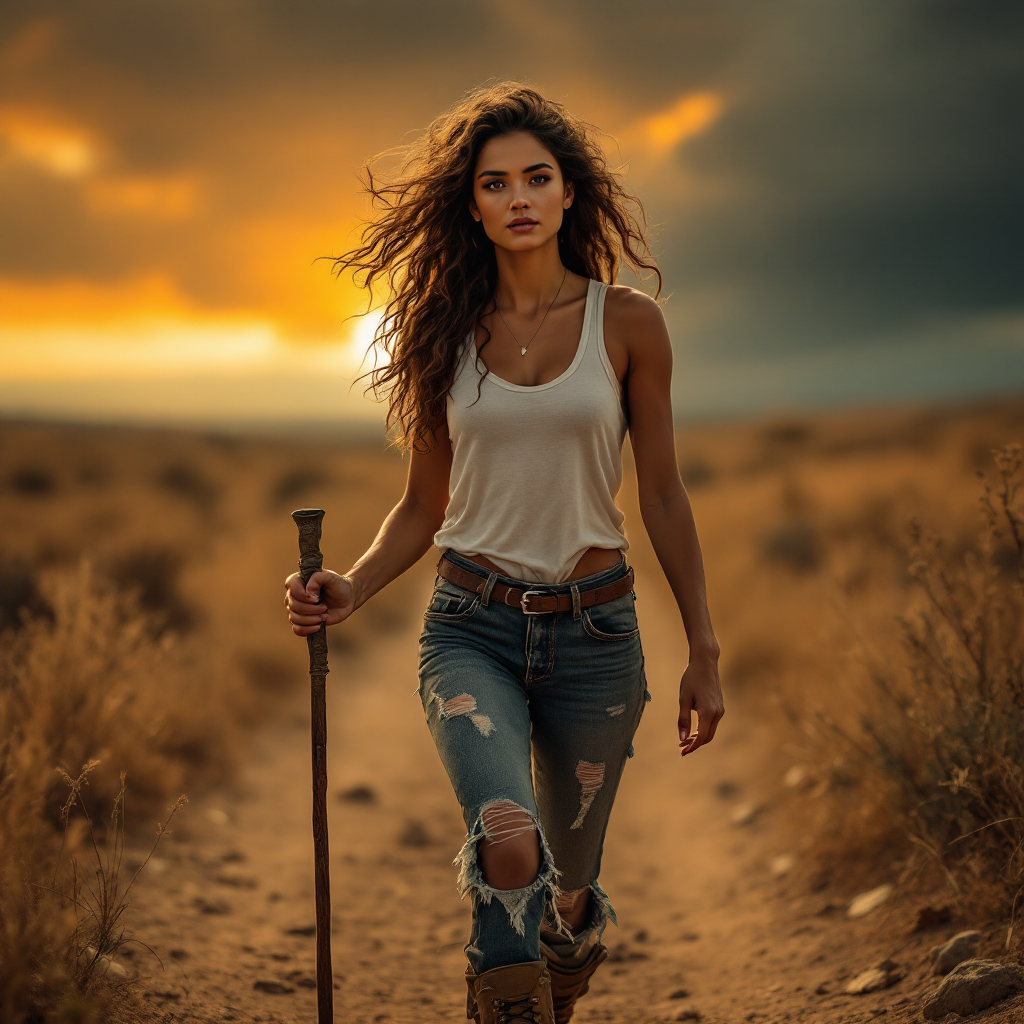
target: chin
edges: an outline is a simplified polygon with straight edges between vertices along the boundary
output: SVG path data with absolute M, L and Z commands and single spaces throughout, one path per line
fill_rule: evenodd
M 497 247 L 513 252 L 524 252 L 539 249 L 550 243 L 557 236 L 553 234 L 543 237 L 539 237 L 532 234 L 527 236 L 502 237 L 501 241 L 491 239 Z

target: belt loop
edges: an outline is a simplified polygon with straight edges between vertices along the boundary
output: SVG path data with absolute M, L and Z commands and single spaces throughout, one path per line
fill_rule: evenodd
M 581 606 L 579 589 L 575 583 L 571 583 L 570 585 L 572 597 L 573 609 L 573 617 L 574 621 L 578 621 L 581 617 Z
M 492 570 L 489 574 L 481 592 L 481 603 L 483 607 L 488 607 L 490 596 L 497 579 L 498 574 Z

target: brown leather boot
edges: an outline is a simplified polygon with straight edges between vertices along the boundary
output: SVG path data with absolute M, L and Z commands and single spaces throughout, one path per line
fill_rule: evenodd
M 608 956 L 608 950 L 598 942 L 581 965 L 570 968 L 563 966 L 554 958 L 547 960 L 547 966 L 551 981 L 551 989 L 555 1024 L 568 1024 L 573 1014 L 576 1001 L 588 991 L 590 978 L 597 968 Z
M 478 976 L 467 967 L 466 978 L 468 986 L 467 1016 L 476 1020 L 477 1024 L 554 1024 L 555 1019 L 552 1006 L 551 983 L 544 961 L 519 963 L 491 969 Z

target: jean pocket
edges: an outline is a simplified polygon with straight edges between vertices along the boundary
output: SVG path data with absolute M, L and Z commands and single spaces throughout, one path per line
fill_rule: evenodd
M 635 602 L 631 592 L 620 598 L 584 609 L 582 613 L 582 621 L 585 632 L 593 638 L 604 641 L 623 641 L 635 638 L 640 634 L 635 611 Z
M 480 604 L 480 595 L 468 592 L 446 581 L 442 580 L 436 585 L 424 617 L 427 620 L 455 622 L 469 619 L 476 611 Z

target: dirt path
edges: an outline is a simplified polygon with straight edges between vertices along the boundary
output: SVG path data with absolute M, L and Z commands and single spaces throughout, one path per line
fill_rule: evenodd
M 932 985 L 923 968 L 926 948 L 946 935 L 907 937 L 906 920 L 881 916 L 850 923 L 824 892 L 812 893 L 799 868 L 800 836 L 787 835 L 778 809 L 782 788 L 778 774 L 761 775 L 770 737 L 751 708 L 732 702 L 717 741 L 681 764 L 673 741 L 674 700 L 682 647 L 655 584 L 637 586 L 653 702 L 645 715 L 613 816 L 601 878 L 617 909 L 620 925 L 605 936 L 613 955 L 580 1005 L 579 1024 L 702 1019 L 710 1022 L 920 1020 L 918 992 Z M 339 1022 L 464 1021 L 463 953 L 469 909 L 456 895 L 451 860 L 464 838 L 461 818 L 413 696 L 417 629 L 412 627 L 375 644 L 373 653 L 339 663 L 330 681 L 331 829 L 338 1018 Z M 133 912 L 134 927 L 164 959 L 163 971 L 142 951 L 134 953 L 146 1003 L 170 1021 L 314 1021 L 308 713 L 298 697 L 276 724 L 255 739 L 250 760 L 233 789 L 192 803 L 142 884 Z M 911 970 L 906 980 L 887 991 L 858 997 L 842 994 L 844 980 L 887 955 Z M 746 799 L 764 808 L 747 827 L 732 826 L 729 815 Z M 767 865 L 784 853 L 798 856 L 795 870 L 775 878 Z M 373 802 L 342 801 L 336 795 L 355 786 L 368 786 Z M 1024 1007 L 1017 1001 L 988 1020 L 1024 1020 Z

